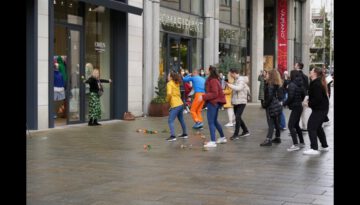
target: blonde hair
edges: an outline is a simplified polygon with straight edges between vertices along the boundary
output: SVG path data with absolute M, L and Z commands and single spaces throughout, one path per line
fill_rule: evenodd
M 282 82 L 283 83 L 279 72 L 275 69 L 273 69 L 267 72 L 269 76 L 268 80 L 267 78 L 267 83 L 271 85 L 275 85 L 282 86 Z

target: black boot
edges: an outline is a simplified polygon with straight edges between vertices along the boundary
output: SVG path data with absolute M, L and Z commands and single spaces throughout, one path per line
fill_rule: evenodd
M 280 137 L 276 137 L 276 138 L 272 140 L 272 143 L 281 143 L 281 141 Z
M 268 137 L 264 142 L 259 145 L 262 146 L 272 146 L 272 142 L 270 138 L 269 140 Z
M 88 124 L 88 126 L 94 126 L 94 123 L 93 118 L 90 118 Z
M 101 124 L 97 122 L 97 119 L 94 119 L 94 123 L 92 123 L 96 126 L 101 125 Z

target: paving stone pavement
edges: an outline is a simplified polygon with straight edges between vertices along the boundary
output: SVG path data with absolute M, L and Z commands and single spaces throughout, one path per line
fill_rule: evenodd
M 174 142 L 164 141 L 170 134 L 160 132 L 167 128 L 167 118 L 138 118 L 134 121 L 115 121 L 103 122 L 102 126 L 90 127 L 85 124 L 41 131 L 31 131 L 27 138 L 27 205 L 34 205 L 136 205 L 163 205 L 167 204 L 212 205 L 218 204 L 255 205 L 298 205 L 302 204 L 315 205 L 332 205 L 334 185 L 333 144 L 333 111 L 331 106 L 329 114 L 331 125 L 324 128 L 331 151 L 315 156 L 304 156 L 301 151 L 287 152 L 286 148 L 291 147 L 292 141 L 287 130 L 282 132 L 282 143 L 267 147 L 258 146 L 266 137 L 267 126 L 264 110 L 257 104 L 248 104 L 242 116 L 251 133 L 251 136 L 226 143 L 205 152 L 202 148 L 203 138 L 192 128 L 193 122 L 189 114 L 184 115 L 190 139 L 179 139 Z M 159 131 L 159 134 L 147 134 L 135 132 L 140 127 Z M 219 120 L 223 126 L 227 122 L 227 111 L 220 111 Z M 230 138 L 234 129 L 223 127 L 226 137 Z M 205 121 L 204 136 L 209 140 L 207 121 Z M 181 134 L 179 122 L 175 122 L 177 134 Z M 307 133 L 303 133 L 308 148 L 310 143 Z M 151 149 L 144 149 L 144 145 L 150 145 Z M 289 110 L 284 110 L 288 120 Z M 206 117 L 206 111 L 202 114 Z

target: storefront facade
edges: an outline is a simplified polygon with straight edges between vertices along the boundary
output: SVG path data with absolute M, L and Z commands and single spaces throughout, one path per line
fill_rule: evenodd
M 128 65 L 132 56 L 128 47 L 129 37 L 130 27 L 135 28 L 142 27 L 142 24 L 128 23 L 132 19 L 141 20 L 142 10 L 141 5 L 134 1 L 135 7 L 124 1 L 75 0 L 34 0 L 27 3 L 27 13 L 30 18 L 28 27 L 29 35 L 27 41 L 29 46 L 27 62 L 30 66 L 27 69 L 28 88 L 27 93 L 27 128 L 32 129 L 43 129 L 66 125 L 87 122 L 88 116 L 89 86 L 82 81 L 90 77 L 93 69 L 98 68 L 100 72 L 100 77 L 104 79 L 112 79 L 112 84 L 103 84 L 104 93 L 101 98 L 101 120 L 121 119 L 124 112 L 128 111 L 128 106 L 135 98 L 128 95 L 129 83 L 128 78 L 129 74 Z M 131 51 L 141 52 L 141 45 L 136 48 L 132 47 Z M 142 33 L 138 31 L 138 36 L 142 39 Z M 138 111 L 141 115 L 141 103 Z M 141 62 L 142 58 L 134 61 Z M 33 39 L 35 43 L 30 44 Z
M 159 69 L 160 75 L 166 74 L 171 70 L 178 72 L 181 69 L 185 69 L 191 72 L 194 69 L 203 67 L 203 19 L 199 16 L 185 13 L 164 7 L 160 7 L 160 65 Z
M 148 77 L 143 79 L 144 90 L 143 107 L 145 114 L 151 100 L 154 96 L 158 78 L 172 70 L 176 71 L 180 68 L 191 70 L 195 68 L 207 67 L 213 64 L 221 66 L 225 64 L 239 68 L 245 74 L 249 76 L 252 95 L 252 102 L 257 102 L 257 96 L 259 84 L 257 80 L 258 75 L 262 69 L 278 68 L 282 71 L 292 69 L 295 61 L 302 61 L 307 66 L 308 51 L 306 42 L 308 29 L 309 1 L 301 0 L 261 0 L 257 1 L 247 0 L 225 0 L 203 1 L 177 0 L 156 0 L 154 1 L 144 1 L 144 65 L 143 74 Z
M 93 68 L 100 68 L 102 78 L 114 80 L 112 84 L 104 84 L 105 93 L 102 97 L 102 120 L 121 119 L 124 111 L 131 111 L 137 116 L 147 115 L 150 102 L 155 95 L 155 90 L 159 77 L 165 77 L 170 70 L 188 69 L 191 73 L 196 68 L 205 68 L 211 65 L 221 65 L 229 62 L 249 76 L 253 102 L 258 102 L 257 97 L 259 84 L 257 77 L 262 69 L 277 68 L 290 71 L 296 61 L 303 61 L 307 73 L 308 61 L 309 43 L 310 2 L 303 0 L 216 0 L 212 1 L 200 0 L 154 0 L 150 1 L 138 0 L 121 1 L 95 0 L 60 1 L 56 0 L 28 0 L 27 5 L 27 39 L 28 45 L 27 54 L 27 113 L 28 129 L 43 129 L 55 127 L 59 118 L 63 118 L 60 125 L 87 122 L 87 101 L 88 87 L 81 81 L 89 76 Z M 60 106 L 54 100 L 54 65 L 59 59 L 66 67 L 65 100 Z M 58 112 L 56 120 L 54 112 Z

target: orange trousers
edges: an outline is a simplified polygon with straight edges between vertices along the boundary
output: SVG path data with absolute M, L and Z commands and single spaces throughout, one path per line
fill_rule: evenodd
M 203 106 L 205 102 L 205 101 L 201 100 L 203 101 L 199 102 L 199 97 L 205 94 L 206 93 L 195 93 L 195 96 L 191 106 L 190 112 L 194 121 L 197 122 L 203 122 L 203 119 L 201 114 Z

